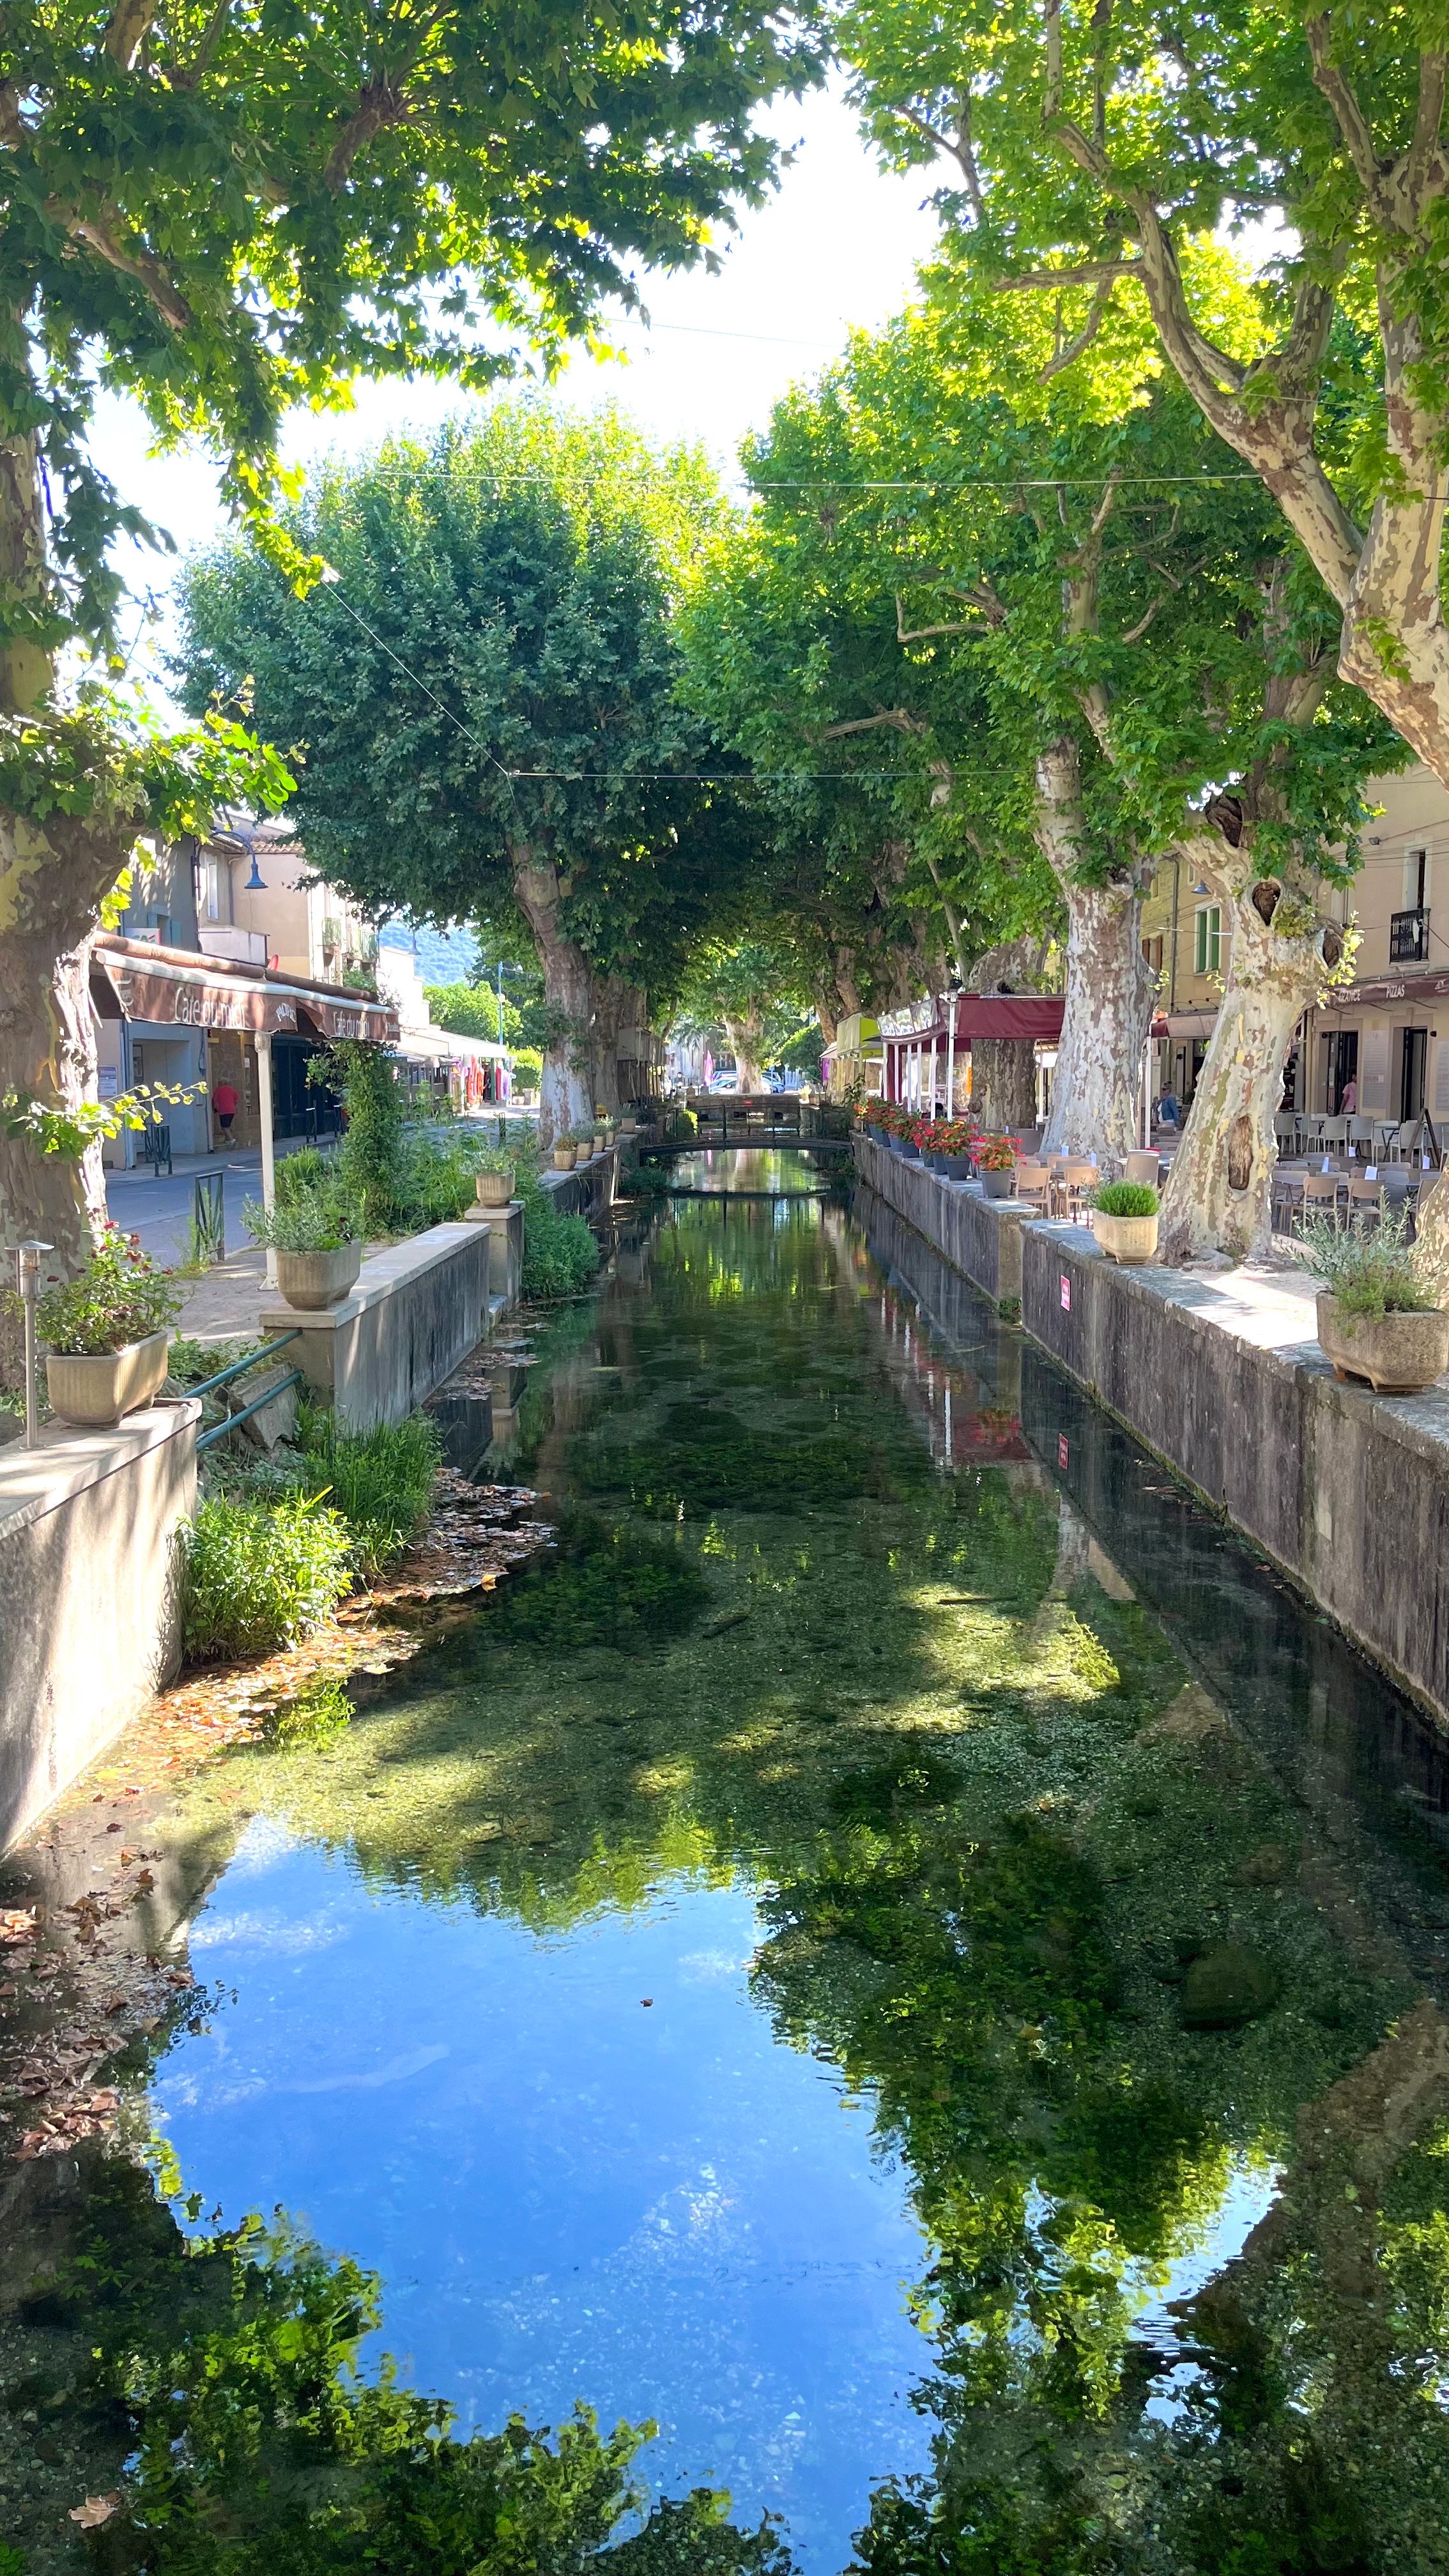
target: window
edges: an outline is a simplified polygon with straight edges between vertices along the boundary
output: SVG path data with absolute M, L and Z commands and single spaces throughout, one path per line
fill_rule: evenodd
M 1220 970 L 1222 936 L 1221 931 L 1221 906 L 1213 904 L 1198 908 L 1195 917 L 1195 972 L 1200 976 L 1217 974 Z
M 1407 848 L 1404 855 L 1402 909 L 1407 910 L 1422 910 L 1429 901 L 1429 855 L 1426 847 Z
M 1143 957 L 1154 974 L 1160 977 L 1164 963 L 1164 935 L 1159 933 L 1143 937 L 1141 944 Z

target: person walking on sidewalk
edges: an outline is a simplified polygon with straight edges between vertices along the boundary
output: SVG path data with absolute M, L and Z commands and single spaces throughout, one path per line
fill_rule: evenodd
M 216 1083 L 211 1092 L 211 1106 L 221 1132 L 221 1143 L 229 1141 L 239 1096 L 233 1086 L 224 1078 Z

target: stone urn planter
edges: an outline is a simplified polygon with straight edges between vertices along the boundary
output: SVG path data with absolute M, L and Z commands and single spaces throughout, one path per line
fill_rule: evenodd
M 359 1276 L 363 1246 L 355 1240 L 333 1250 L 304 1252 L 276 1250 L 277 1286 L 285 1303 L 303 1311 L 320 1311 L 342 1300 Z
M 1149 1262 L 1156 1257 L 1160 1217 L 1156 1212 L 1141 1217 L 1112 1215 L 1098 1209 L 1093 1214 L 1093 1229 L 1096 1240 L 1103 1253 L 1124 1266 Z
M 570 1145 L 555 1145 L 552 1156 L 554 1169 L 560 1173 L 570 1171 L 574 1168 L 575 1148 Z
M 79 1427 L 110 1427 L 158 1393 L 167 1375 L 170 1334 L 163 1330 L 121 1347 L 118 1351 L 96 1355 L 48 1353 L 46 1359 L 47 1392 L 52 1413 Z
M 602 1131 L 596 1131 L 593 1140 L 593 1151 L 597 1154 L 608 1150 L 609 1140 L 608 1135 Z
M 620 1122 L 619 1131 L 620 1137 L 626 1139 L 635 1137 L 638 1132 L 638 1122 L 632 1118 L 626 1118 Z
M 512 1169 L 504 1172 L 478 1172 L 475 1176 L 476 1197 L 479 1204 L 489 1208 L 503 1208 L 511 1202 L 514 1192 L 515 1173 Z
M 1333 1295 L 1321 1291 L 1316 1302 L 1318 1340 L 1340 1380 L 1365 1379 L 1377 1394 L 1416 1393 L 1431 1385 L 1449 1366 L 1449 1313 L 1438 1309 L 1420 1312 L 1391 1312 L 1377 1318 L 1342 1314 Z
M 1015 1179 L 1014 1169 L 999 1170 L 983 1169 L 980 1174 L 984 1195 L 988 1200 L 1001 1201 L 1009 1199 L 1013 1194 Z

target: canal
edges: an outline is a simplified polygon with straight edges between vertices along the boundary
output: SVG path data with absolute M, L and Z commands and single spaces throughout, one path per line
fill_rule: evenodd
M 1449 1891 L 1444 1744 L 1415 1711 L 876 1202 L 847 1199 L 805 1153 L 766 1148 L 684 1158 L 679 1196 L 624 1226 L 602 1291 L 544 1326 L 503 1469 L 540 1490 L 557 1548 L 462 1630 L 345 1703 L 334 1683 L 180 1792 L 161 1830 L 204 1887 L 186 1938 L 199 1987 L 121 2076 L 124 2142 L 12 2168 L 0 2241 L 0 2576 L 388 2570 L 388 2576 L 566 2575 L 609 2545 L 623 2576 L 1027 2576 L 1254 2576 L 1449 2569 Z

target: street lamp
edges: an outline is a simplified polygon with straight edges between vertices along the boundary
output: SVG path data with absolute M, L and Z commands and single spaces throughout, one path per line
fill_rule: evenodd
M 15 1250 L 17 1284 L 23 1307 L 24 1328 L 25 1427 L 24 1444 L 29 1450 L 39 1447 L 38 1375 L 36 1341 L 36 1305 L 39 1289 L 39 1267 L 42 1256 L 53 1250 L 53 1245 L 38 1238 L 24 1238 Z

